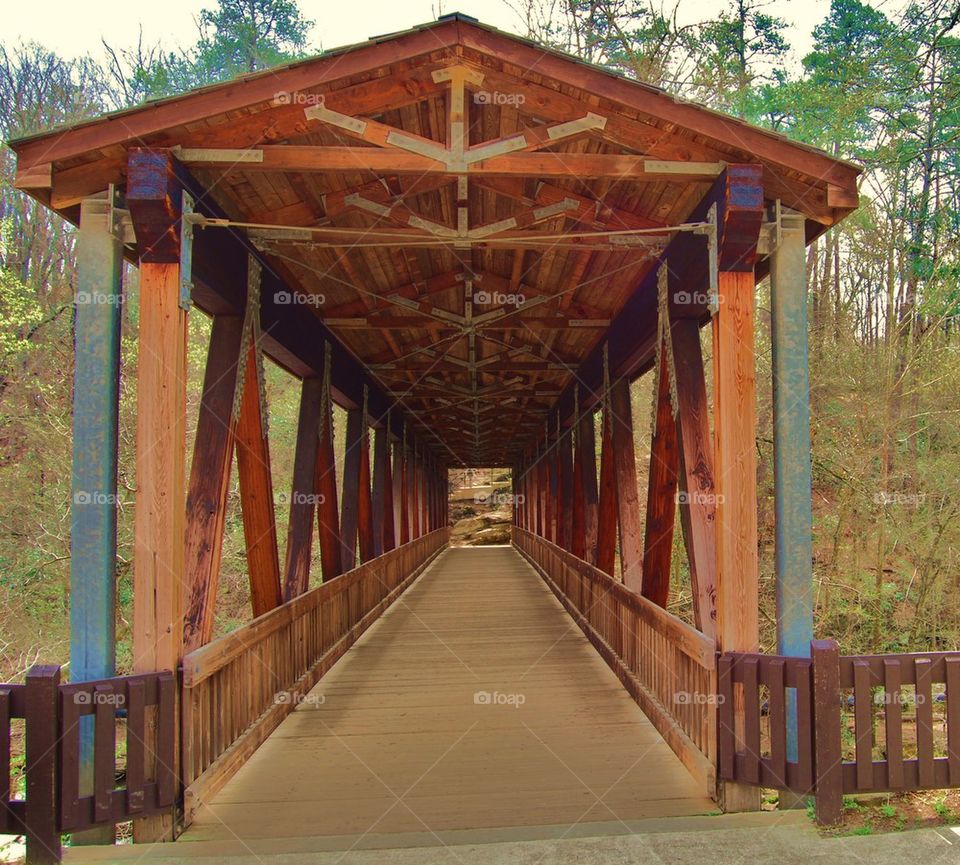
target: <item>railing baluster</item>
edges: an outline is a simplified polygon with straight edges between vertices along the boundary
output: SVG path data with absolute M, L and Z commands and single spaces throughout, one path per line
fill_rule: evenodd
M 933 712 L 933 703 L 931 682 L 932 664 L 928 658 L 916 658 L 915 662 L 916 688 L 916 724 L 918 767 L 918 779 L 920 787 L 934 787 Z
M 884 696 L 885 737 L 887 768 L 887 785 L 894 790 L 904 787 L 902 733 L 902 710 L 901 699 L 902 673 L 900 661 L 889 657 L 883 661 L 884 675 Z

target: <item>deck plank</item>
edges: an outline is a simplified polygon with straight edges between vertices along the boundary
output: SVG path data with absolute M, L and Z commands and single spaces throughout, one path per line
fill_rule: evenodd
M 204 805 L 182 841 L 338 836 L 568 824 L 704 814 L 715 808 L 533 570 L 511 547 L 448 549 L 358 642 L 211 802 Z M 507 704 L 477 702 L 477 693 L 517 696 Z

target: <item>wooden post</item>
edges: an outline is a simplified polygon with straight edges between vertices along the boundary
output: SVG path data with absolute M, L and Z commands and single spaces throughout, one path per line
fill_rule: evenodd
M 387 552 L 395 548 L 394 515 L 393 492 L 394 486 L 392 478 L 390 432 L 385 425 L 376 431 L 375 440 L 374 493 L 374 512 L 377 523 L 375 536 L 381 540 L 380 551 Z
M 236 426 L 233 410 L 239 377 L 244 320 L 235 316 L 215 316 L 210 338 L 188 490 L 185 548 L 186 611 L 184 625 L 184 648 L 187 653 L 208 643 L 213 636 L 214 618 Z
M 361 464 L 361 452 L 364 442 L 363 428 L 364 422 L 362 409 L 349 409 L 347 415 L 347 422 L 344 459 L 344 473 L 341 504 L 341 566 L 344 573 L 353 569 L 356 563 L 358 537 Z
M 393 502 L 394 524 L 398 545 L 406 544 L 409 539 L 409 532 L 407 523 L 405 502 L 406 486 L 406 475 L 405 446 L 399 442 L 394 446 L 392 479 L 393 483 Z
M 243 522 L 252 611 L 255 618 L 282 604 L 282 593 L 273 485 L 267 429 L 267 420 L 264 416 L 261 390 L 259 346 L 252 339 L 247 353 L 244 385 L 236 431 L 236 455 L 242 518 Z
M 60 698 L 59 693 L 60 667 L 35 664 L 26 675 L 25 748 L 26 788 L 25 818 L 26 832 L 26 865 L 58 865 L 61 860 L 61 842 L 59 830 L 60 800 L 59 773 Z
M 308 590 L 312 550 L 314 508 L 316 500 L 317 460 L 320 412 L 323 386 L 321 378 L 304 378 L 302 383 L 296 446 L 290 500 L 285 564 L 284 599 L 288 601 Z
M 601 451 L 598 505 L 598 521 L 596 551 L 596 567 L 613 577 L 616 560 L 617 518 L 617 491 L 614 462 L 614 447 L 612 409 L 610 405 L 609 390 L 602 410 Z
M 358 540 L 360 563 L 368 561 L 377 555 L 374 538 L 373 510 L 372 499 L 369 430 L 365 410 L 361 410 L 361 422 L 362 426 L 359 449 L 358 521 Z
M 135 458 L 137 491 L 134 521 L 134 571 L 133 666 L 135 673 L 178 669 L 183 653 L 183 610 L 185 511 L 185 454 L 187 305 L 185 288 L 191 274 L 181 271 L 183 238 L 180 231 L 182 192 L 174 177 L 171 156 L 165 151 L 129 150 L 127 200 L 137 238 L 140 261 L 140 315 L 138 341 L 136 454 Z M 173 840 L 176 831 L 173 810 L 134 821 L 134 840 L 140 843 Z M 152 742 L 156 734 L 155 718 L 146 733 Z M 156 775 L 157 766 L 145 767 L 149 777 Z M 179 777 L 179 756 L 173 771 Z
M 627 587 L 637 592 L 641 590 L 643 553 L 642 544 L 643 531 L 640 520 L 629 380 L 622 378 L 613 382 L 610 392 L 613 454 L 618 520 L 620 535 L 620 551 L 623 582 Z
M 842 821 L 843 812 L 839 651 L 837 643 L 832 640 L 815 640 L 811 642 L 815 753 L 815 799 L 817 823 L 827 826 L 835 825 Z
M 570 550 L 572 545 L 573 527 L 574 489 L 572 443 L 572 430 L 562 431 L 558 443 L 559 481 L 559 544 L 564 550 Z
M 583 558 L 592 564 L 596 563 L 598 543 L 597 539 L 598 527 L 598 488 L 596 454 L 595 419 L 593 412 L 587 411 L 578 419 L 577 448 L 576 458 L 581 480 L 581 490 L 583 509 Z
M 758 567 L 757 538 L 755 365 L 754 346 L 754 277 L 752 271 L 721 271 L 718 276 L 718 312 L 714 319 L 715 450 L 717 461 L 717 560 L 718 601 L 717 635 L 722 651 L 758 652 Z M 749 785 L 724 782 L 722 790 L 722 805 L 726 811 L 756 810 L 759 806 L 759 789 Z M 735 718 L 743 718 L 742 689 L 735 691 Z
M 655 383 L 656 395 L 655 427 L 651 447 L 648 486 L 645 537 L 642 556 L 642 595 L 665 609 L 669 599 L 670 573 L 677 499 L 676 495 L 679 460 L 677 436 L 677 423 L 674 418 L 670 389 L 669 361 L 667 357 L 668 344 L 665 338 L 661 343 Z
M 316 488 L 319 495 L 317 512 L 322 574 L 323 580 L 328 581 L 342 573 L 342 547 L 336 474 L 335 435 L 333 420 L 333 406 L 329 389 L 329 372 L 324 373 L 324 392 L 321 409 L 319 437 L 317 451 L 317 475 Z M 329 370 L 330 354 L 328 350 L 325 359 L 326 370 Z

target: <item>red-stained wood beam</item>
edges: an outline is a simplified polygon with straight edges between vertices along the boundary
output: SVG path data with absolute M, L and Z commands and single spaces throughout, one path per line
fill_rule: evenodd
M 377 555 L 374 534 L 374 520 L 372 499 L 369 430 L 365 417 L 362 417 L 362 431 L 359 458 L 358 519 L 358 541 L 360 562 L 368 561 Z
M 214 320 L 210 338 L 187 498 L 184 565 L 186 605 L 184 620 L 184 649 L 188 652 L 208 643 L 213 636 L 214 618 L 236 426 L 233 414 L 243 330 L 243 320 L 234 316 L 216 316 Z
M 289 501 L 289 513 L 284 573 L 284 599 L 288 601 L 307 591 L 309 583 L 313 533 L 312 528 L 315 503 L 317 499 L 317 446 L 322 388 L 322 380 L 318 378 L 305 378 L 302 383 L 297 435 L 291 490 Z
M 662 340 L 659 366 L 657 370 L 655 427 L 651 448 L 648 482 L 646 520 L 642 566 L 641 595 L 666 609 L 670 588 L 670 571 L 677 500 L 676 496 L 679 459 L 677 429 L 671 402 L 669 364 L 667 356 L 667 341 Z
M 323 580 L 328 581 L 342 573 L 343 559 L 336 476 L 335 433 L 333 423 L 333 406 L 325 401 L 320 419 L 320 430 L 317 445 L 317 478 L 316 487 L 319 495 L 317 512 L 318 532 Z
M 393 468 L 392 472 L 393 490 L 392 502 L 393 510 L 393 517 L 396 539 L 399 545 L 407 544 L 409 537 L 409 529 L 407 523 L 405 503 L 406 485 L 406 469 L 404 448 L 398 442 L 393 449 Z
M 563 432 L 558 442 L 558 484 L 559 488 L 558 503 L 559 507 L 558 524 L 558 545 L 569 551 L 572 545 L 573 525 L 573 475 L 572 432 L 568 430 Z
M 698 325 L 685 319 L 671 324 L 671 334 L 678 400 L 678 411 L 680 516 L 689 564 L 696 626 L 709 637 L 714 636 L 716 628 L 716 497 L 713 443 L 711 436 L 704 367 Z
M 583 510 L 583 545 L 584 553 L 580 556 L 592 564 L 596 564 L 598 537 L 598 489 L 596 455 L 595 419 L 591 410 L 582 414 L 578 421 L 576 460 L 580 478 L 580 494 Z
M 361 409 L 350 409 L 347 413 L 347 422 L 344 446 L 344 471 L 341 504 L 341 565 L 343 573 L 352 570 L 357 562 L 357 552 L 359 525 L 361 466 L 361 454 L 365 438 L 364 433 L 365 420 Z
M 384 429 L 377 429 L 374 434 L 373 486 L 372 491 L 372 535 L 374 555 L 381 555 L 384 550 L 384 539 L 387 519 L 386 510 L 388 503 L 386 482 L 389 463 L 389 449 L 388 432 Z
M 612 410 L 609 403 L 604 405 L 602 412 L 601 452 L 600 465 L 596 567 L 613 577 L 616 560 L 617 524 L 617 490 L 614 460 L 614 444 Z
M 282 604 L 282 590 L 270 455 L 266 421 L 263 417 L 257 354 L 258 348 L 251 339 L 247 355 L 243 390 L 236 430 L 235 446 L 242 518 L 244 531 L 252 612 L 255 618 Z
M 621 378 L 613 382 L 610 391 L 614 461 L 616 485 L 621 565 L 624 585 L 639 593 L 642 579 L 643 531 L 640 521 L 629 380 Z

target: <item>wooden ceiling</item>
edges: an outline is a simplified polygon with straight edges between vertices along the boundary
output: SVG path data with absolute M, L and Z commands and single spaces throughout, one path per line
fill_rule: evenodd
M 18 155 L 18 185 L 72 220 L 82 198 L 123 180 L 129 147 L 172 147 L 234 226 L 244 231 L 293 290 L 290 300 L 302 316 L 318 316 L 393 398 L 442 442 L 441 458 L 451 464 L 506 465 L 543 433 L 548 411 L 651 267 L 671 233 L 654 229 L 681 225 L 704 196 L 724 162 L 762 163 L 765 197 L 805 213 L 812 236 L 856 207 L 856 168 L 821 153 L 458 16 L 412 30 L 323 55 L 313 60 L 105 117 L 98 121 L 13 143 Z

